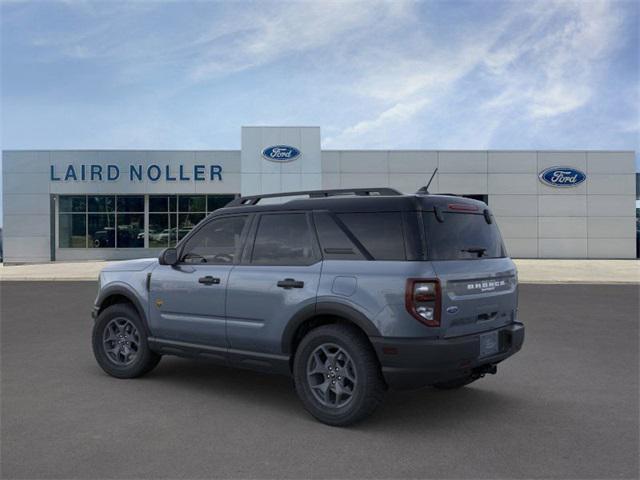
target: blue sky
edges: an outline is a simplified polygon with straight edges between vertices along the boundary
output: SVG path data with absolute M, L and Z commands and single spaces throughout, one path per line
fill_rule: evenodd
M 639 9 L 637 1 L 413 2 L 409 1 L 323 2 L 210 2 L 24 1 L 6 0 L 1 2 L 2 50 L 2 149 L 119 148 L 238 149 L 241 125 L 321 125 L 324 148 L 535 149 L 640 149 L 639 88 Z

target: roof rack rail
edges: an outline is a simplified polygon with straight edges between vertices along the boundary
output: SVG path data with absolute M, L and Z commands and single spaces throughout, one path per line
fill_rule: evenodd
M 363 188 L 341 189 L 319 190 L 298 191 L 294 192 L 276 193 L 250 196 L 238 197 L 226 205 L 226 207 L 245 206 L 250 206 L 255 205 L 263 199 L 268 198 L 272 198 L 296 196 L 302 196 L 306 195 L 310 198 L 319 198 L 343 195 L 366 196 L 376 195 L 385 196 L 395 196 L 402 195 L 402 193 L 392 188 L 382 187 L 384 188 Z

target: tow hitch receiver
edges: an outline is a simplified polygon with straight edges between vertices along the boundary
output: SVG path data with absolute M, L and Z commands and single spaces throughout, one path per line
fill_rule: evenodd
M 487 374 L 492 374 L 492 375 L 497 373 L 497 365 L 493 364 L 487 364 L 473 369 L 472 372 L 472 376 L 477 379 L 483 377 Z

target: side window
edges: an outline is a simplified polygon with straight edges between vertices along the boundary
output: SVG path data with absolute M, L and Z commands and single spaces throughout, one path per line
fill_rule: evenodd
M 376 260 L 406 260 L 405 245 L 403 231 L 402 216 L 400 212 L 382 212 L 380 213 L 350 213 L 338 214 L 338 217 L 372 256 Z
M 357 247 L 352 242 L 342 229 L 336 223 L 330 214 L 322 212 L 314 214 L 314 220 L 321 246 L 323 258 L 329 260 L 364 260 L 365 258 Z
M 296 213 L 292 214 L 264 214 L 260 218 L 256 233 L 251 262 L 257 265 L 311 265 L 314 261 L 314 242 L 305 213 Z
M 247 222 L 247 216 L 235 216 L 212 220 L 194 234 L 187 242 L 182 252 L 182 262 L 192 264 L 232 264 L 239 255 L 241 234 Z

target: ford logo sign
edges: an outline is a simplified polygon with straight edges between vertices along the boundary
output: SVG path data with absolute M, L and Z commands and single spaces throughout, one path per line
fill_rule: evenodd
M 300 150 L 294 147 L 289 146 L 285 145 L 276 145 L 265 148 L 262 152 L 262 156 L 268 160 L 276 162 L 289 162 L 294 160 L 300 156 L 301 154 Z
M 555 187 L 573 187 L 580 184 L 586 180 L 586 174 L 579 170 L 569 167 L 551 167 L 540 172 L 539 177 L 540 181 L 548 185 Z

